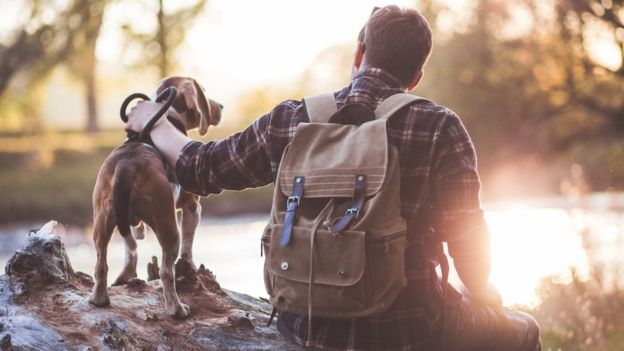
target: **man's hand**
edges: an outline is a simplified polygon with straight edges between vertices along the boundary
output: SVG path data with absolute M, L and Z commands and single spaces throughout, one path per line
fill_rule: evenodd
M 131 109 L 128 115 L 128 122 L 124 126 L 125 131 L 134 131 L 140 133 L 145 127 L 145 126 L 149 121 L 163 105 L 163 103 L 158 103 L 150 101 L 139 101 L 136 106 Z M 162 120 L 166 118 L 161 118 Z
M 155 147 L 161 152 L 169 166 L 175 169 L 178 156 L 184 146 L 193 140 L 186 136 L 178 130 L 164 116 L 158 120 L 150 132 L 150 136 Z M 128 114 L 128 121 L 124 127 L 126 131 L 132 131 L 140 133 L 151 119 L 163 105 L 163 103 L 157 103 L 150 101 L 139 101 L 136 106 L 132 108 Z

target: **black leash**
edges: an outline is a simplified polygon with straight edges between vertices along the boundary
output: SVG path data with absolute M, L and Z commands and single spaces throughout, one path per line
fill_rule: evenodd
M 127 142 L 132 141 L 137 141 L 152 144 L 151 140 L 149 136 L 151 130 L 155 124 L 167 111 L 172 105 L 177 94 L 177 88 L 171 86 L 166 89 L 156 98 L 155 102 L 164 102 L 164 104 L 149 121 L 141 132 L 127 131 Z M 147 95 L 140 93 L 135 93 L 128 96 L 122 103 L 120 111 L 120 116 L 123 122 L 127 122 L 128 118 L 126 111 L 129 104 L 136 99 L 140 99 L 149 101 L 150 99 Z

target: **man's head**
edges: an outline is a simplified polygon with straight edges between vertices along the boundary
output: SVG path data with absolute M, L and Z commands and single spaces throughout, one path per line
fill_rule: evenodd
M 432 35 L 431 30 L 425 18 L 414 9 L 402 9 L 394 5 L 391 5 L 375 10 L 360 33 L 354 64 L 354 68 L 356 72 L 362 67 L 374 67 L 383 69 L 398 79 L 404 88 L 411 89 L 417 85 L 422 75 L 422 69 L 431 51 L 432 45 Z

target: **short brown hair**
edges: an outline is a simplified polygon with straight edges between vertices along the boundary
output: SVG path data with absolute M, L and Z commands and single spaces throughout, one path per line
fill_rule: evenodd
M 395 76 L 405 87 L 409 85 L 419 71 L 421 71 L 431 51 L 432 45 L 432 34 L 428 23 L 424 17 L 416 10 L 399 7 L 395 5 L 391 5 L 375 10 L 360 33 L 359 41 L 363 43 L 365 48 L 364 55 L 368 66 L 380 68 Z

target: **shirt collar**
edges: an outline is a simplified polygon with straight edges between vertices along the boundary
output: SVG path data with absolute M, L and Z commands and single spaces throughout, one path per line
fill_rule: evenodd
M 402 86 L 399 80 L 389 73 L 380 68 L 365 68 L 357 73 L 353 78 L 354 85 L 359 82 L 365 80 L 374 80 L 378 81 L 377 84 L 381 83 L 381 87 L 386 88 L 393 88 L 402 90 Z
M 401 92 L 405 92 L 400 83 L 396 78 L 387 72 L 379 68 L 367 68 L 358 72 L 352 79 L 351 84 L 346 90 L 347 95 L 344 103 L 363 103 L 367 105 L 372 109 L 375 109 L 379 103 L 389 96 Z

